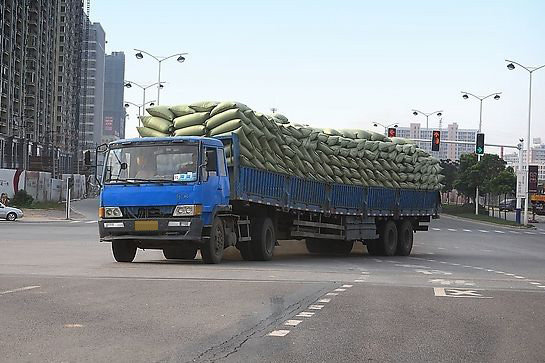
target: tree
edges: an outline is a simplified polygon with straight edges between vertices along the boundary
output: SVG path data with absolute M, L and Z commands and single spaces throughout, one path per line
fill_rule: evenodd
M 515 193 L 516 187 L 516 176 L 512 167 L 507 167 L 502 171 L 494 178 L 489 182 L 490 192 L 497 195 L 506 194 L 510 194 Z
M 452 191 L 454 188 L 454 184 L 458 174 L 459 164 L 457 161 L 453 161 L 449 159 L 445 159 L 440 161 L 440 166 L 444 169 L 440 172 L 445 177 L 442 182 L 443 186 L 442 191 L 446 193 Z
M 477 165 L 480 176 L 479 180 L 478 185 L 480 189 L 483 193 L 495 193 L 494 189 L 496 186 L 493 181 L 505 170 L 506 162 L 497 155 L 495 154 L 484 154 Z
M 477 165 L 477 154 L 464 154 L 460 156 L 460 161 L 457 176 L 454 182 L 454 186 L 459 192 L 468 197 L 473 197 L 476 192 L 476 188 L 479 182 L 479 171 Z

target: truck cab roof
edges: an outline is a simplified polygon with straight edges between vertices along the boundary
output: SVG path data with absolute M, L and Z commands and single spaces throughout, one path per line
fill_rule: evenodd
M 134 144 L 157 143 L 161 143 L 166 142 L 170 143 L 183 142 L 201 142 L 208 146 L 222 147 L 223 145 L 221 141 L 215 138 L 208 137 L 194 136 L 175 136 L 173 137 L 150 137 L 138 138 L 122 139 L 111 142 L 109 145 L 121 145 Z

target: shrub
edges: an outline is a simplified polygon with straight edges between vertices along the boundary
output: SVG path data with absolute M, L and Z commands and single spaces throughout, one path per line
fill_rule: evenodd
M 26 191 L 22 190 L 18 190 L 15 194 L 12 200 L 11 199 L 11 204 L 17 207 L 30 207 L 33 202 L 33 197 L 29 195 Z

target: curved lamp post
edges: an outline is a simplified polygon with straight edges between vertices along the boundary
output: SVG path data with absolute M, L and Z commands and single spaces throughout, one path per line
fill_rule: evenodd
M 159 83 L 157 82 L 153 84 L 145 86 L 144 86 L 132 81 L 125 80 L 124 82 L 125 82 L 124 86 L 127 88 L 132 88 L 132 86 L 135 86 L 141 89 L 142 89 L 143 93 L 142 105 L 148 104 L 147 103 L 145 99 L 146 99 L 146 91 L 147 89 L 155 86 L 158 85 L 159 89 L 163 88 L 163 83 Z M 142 112 L 142 116 L 143 116 L 145 112 Z
M 483 100 L 493 97 L 494 100 L 499 100 L 500 98 L 501 92 L 498 92 L 492 93 L 486 96 L 480 96 L 467 92 L 462 91 L 462 98 L 466 100 L 471 96 L 479 100 L 480 102 L 480 111 L 479 124 L 478 133 L 480 133 L 482 129 L 482 108 Z M 477 185 L 476 189 L 475 204 L 475 215 L 478 215 L 478 208 L 479 202 L 478 204 L 479 196 L 479 189 Z M 480 161 L 481 155 L 477 153 L 478 161 Z
M 532 67 L 524 66 L 517 62 L 505 59 L 507 60 L 504 61 L 508 62 L 507 68 L 510 70 L 514 70 L 518 66 L 525 70 L 529 73 L 529 88 L 528 111 L 528 116 L 527 139 L 527 148 L 526 169 L 526 173 L 529 170 L 531 141 L 530 142 L 531 126 L 531 116 L 532 94 L 532 78 L 533 72 L 545 67 L 545 64 L 537 67 Z M 528 219 L 529 195 L 530 194 L 526 193 L 525 203 L 524 218 L 524 225 L 528 225 Z
M 373 125 L 375 127 L 382 126 L 384 128 L 384 132 L 387 137 L 387 132 L 388 128 L 392 127 L 397 128 L 398 126 L 398 124 L 396 123 L 394 123 L 386 125 L 383 124 L 378 122 L 374 122 Z
M 177 53 L 166 57 L 156 56 L 150 53 L 143 50 L 138 49 L 134 49 L 137 53 L 135 54 L 136 58 L 140 60 L 144 58 L 144 54 L 154 59 L 158 62 L 158 80 L 157 84 L 159 85 L 157 89 L 157 103 L 159 106 L 160 97 L 161 83 L 161 64 L 162 62 L 172 58 L 177 57 L 176 59 L 179 63 L 183 63 L 186 59 L 185 56 L 189 53 Z
M 443 112 L 442 110 L 436 111 L 430 113 L 426 113 L 415 109 L 413 109 L 413 115 L 416 116 L 420 114 L 424 115 L 426 118 L 426 129 L 429 129 L 429 116 L 436 114 L 437 116 L 441 117 Z
M 149 104 L 149 106 L 154 106 L 155 99 L 151 101 L 149 101 L 142 104 L 137 104 L 129 101 L 125 101 L 124 106 L 125 108 L 129 108 L 131 105 L 137 107 L 138 109 L 138 115 L 141 116 L 141 109 L 145 108 L 145 106 Z M 139 126 L 141 126 L 141 121 L 139 117 Z

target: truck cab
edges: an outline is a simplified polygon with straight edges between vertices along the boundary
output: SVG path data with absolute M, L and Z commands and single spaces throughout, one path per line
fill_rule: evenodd
M 219 213 L 230 213 L 229 196 L 230 192 L 229 179 L 223 144 L 217 139 L 202 137 L 167 137 L 163 138 L 144 138 L 120 140 L 109 144 L 106 149 L 101 180 L 102 185 L 99 209 L 99 226 L 100 242 L 111 242 L 114 258 L 121 262 L 129 262 L 134 259 L 137 248 L 150 249 L 162 249 L 166 258 L 194 258 L 199 248 L 203 250 L 202 241 L 210 238 L 210 232 L 215 216 Z M 206 254 L 201 251 L 204 260 Z

